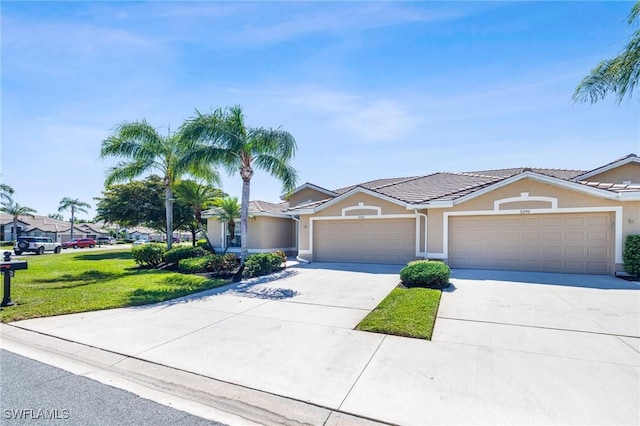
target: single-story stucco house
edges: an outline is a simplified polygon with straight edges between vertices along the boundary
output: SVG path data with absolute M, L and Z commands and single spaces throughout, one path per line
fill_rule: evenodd
M 281 250 L 307 261 L 383 263 L 401 263 L 420 258 L 441 259 L 454 268 L 471 268 L 603 274 L 611 274 L 622 270 L 623 241 L 626 235 L 640 233 L 640 158 L 633 153 L 592 170 L 519 168 L 458 173 L 443 172 L 422 176 L 380 179 L 333 190 L 307 183 L 294 190 L 286 202 L 276 204 L 259 201 L 250 202 L 249 253 Z M 204 216 L 208 218 L 208 234 L 216 249 L 223 250 L 228 240 L 226 227 L 210 212 Z M 229 251 L 240 251 L 232 246 Z

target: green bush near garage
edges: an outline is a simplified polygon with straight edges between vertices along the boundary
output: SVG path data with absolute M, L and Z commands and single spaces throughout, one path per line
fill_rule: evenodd
M 640 276 L 640 234 L 628 234 L 625 239 L 625 243 L 623 253 L 623 260 L 624 270 L 631 275 L 636 276 Z
M 265 275 L 284 269 L 286 262 L 286 255 L 282 250 L 270 253 L 264 253 L 249 255 L 244 264 L 243 276 L 247 278 L 255 277 Z
M 416 287 L 442 289 L 448 286 L 450 275 L 450 269 L 447 265 L 440 261 L 423 260 L 411 262 L 400 271 L 400 277 L 403 285 L 409 288 Z
M 235 254 L 218 255 L 216 254 L 209 254 L 204 256 L 200 257 L 182 259 L 178 261 L 178 270 L 183 273 L 191 274 L 198 273 L 211 273 L 220 276 L 225 276 L 233 274 L 239 268 L 239 261 Z

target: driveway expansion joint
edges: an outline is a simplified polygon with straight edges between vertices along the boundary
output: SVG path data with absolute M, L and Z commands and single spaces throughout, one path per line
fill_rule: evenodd
M 567 332 L 573 332 L 589 334 L 602 335 L 606 336 L 619 337 L 638 338 L 638 336 L 616 334 L 609 332 L 602 332 L 583 330 L 541 326 L 534 325 L 520 324 L 502 322 L 482 320 L 460 318 L 446 317 L 438 317 L 438 319 L 443 319 L 456 321 L 473 322 L 479 323 L 501 325 L 515 327 L 522 327 L 539 329 L 552 330 Z

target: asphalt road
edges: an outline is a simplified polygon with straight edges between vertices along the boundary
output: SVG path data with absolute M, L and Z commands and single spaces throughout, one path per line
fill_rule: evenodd
M 200 425 L 222 425 L 139 397 L 132 393 L 106 385 L 82 376 L 78 376 L 64 370 L 0 349 L 0 425 L 97 425 Z

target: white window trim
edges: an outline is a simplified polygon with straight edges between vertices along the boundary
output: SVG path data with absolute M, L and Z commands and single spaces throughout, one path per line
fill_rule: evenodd
M 377 206 L 372 206 L 364 205 L 364 203 L 363 202 L 359 202 L 357 206 L 353 206 L 344 208 L 342 210 L 342 215 L 343 217 L 347 216 L 347 212 L 351 211 L 362 210 L 372 210 L 376 211 L 376 215 L 379 216 L 383 213 L 381 207 Z
M 449 217 L 454 216 L 487 216 L 512 215 L 557 214 L 611 212 L 615 213 L 614 250 L 614 262 L 617 264 L 623 263 L 622 259 L 623 243 L 622 228 L 623 206 L 608 206 L 604 207 L 559 208 L 533 209 L 526 209 L 527 213 L 522 210 L 505 210 L 465 211 L 443 212 L 443 253 L 429 253 L 428 257 L 448 259 L 449 255 L 449 247 L 448 243 L 449 237 Z
M 494 211 L 500 211 L 500 205 L 505 204 L 516 202 L 529 201 L 547 202 L 551 204 L 551 209 L 558 209 L 558 199 L 554 197 L 540 196 L 529 196 L 529 192 L 523 192 L 517 197 L 513 197 L 496 200 L 494 202 Z

